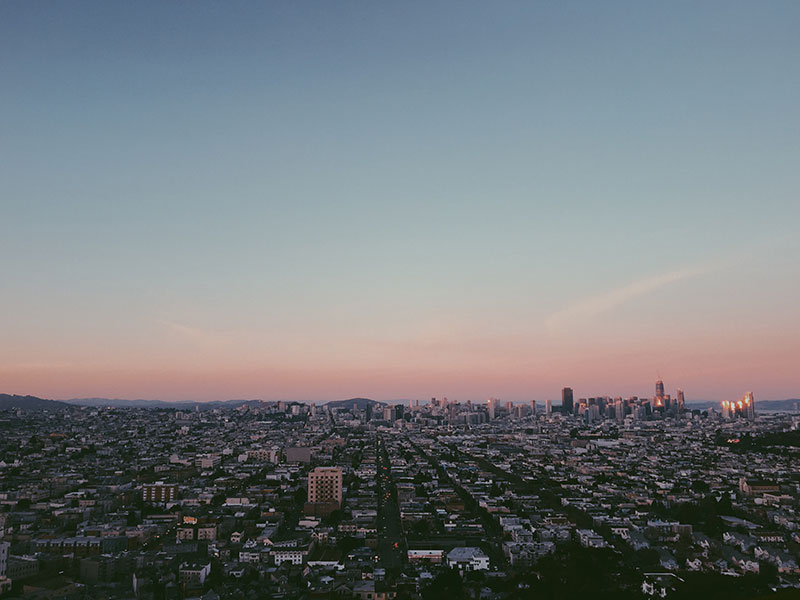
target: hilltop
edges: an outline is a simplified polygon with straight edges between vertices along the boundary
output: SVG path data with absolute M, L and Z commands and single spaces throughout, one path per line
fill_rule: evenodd
M 355 404 L 359 410 L 366 410 L 366 406 L 386 406 L 386 403 L 364 398 L 351 398 L 351 399 L 331 401 L 326 404 L 331 408 L 352 408 Z
M 67 408 L 69 404 L 59 401 L 44 399 L 33 396 L 25 396 L 5 394 L 0 394 L 0 410 L 14 410 L 18 409 L 29 410 L 63 410 Z

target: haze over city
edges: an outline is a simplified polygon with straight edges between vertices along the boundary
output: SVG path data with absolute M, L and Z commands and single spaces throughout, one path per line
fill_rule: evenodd
M 0 4 L 0 131 L 0 298 L 0 391 L 54 398 L 94 396 L 198 401 L 231 398 L 327 400 L 361 396 L 384 400 L 445 395 L 456 400 L 559 398 L 561 387 L 572 386 L 580 396 L 650 394 L 657 377 L 692 400 L 733 400 L 752 389 L 760 400 L 798 397 L 800 356 L 798 202 L 800 151 L 799 5 L 795 2 L 611 3 L 410 3 L 5 3 Z

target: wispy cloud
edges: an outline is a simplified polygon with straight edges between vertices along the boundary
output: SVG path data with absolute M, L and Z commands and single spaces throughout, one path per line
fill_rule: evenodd
M 645 278 L 616 289 L 586 298 L 552 314 L 546 319 L 545 323 L 548 330 L 553 332 L 572 324 L 581 323 L 601 314 L 612 310 L 633 299 L 653 292 L 676 282 L 710 272 L 715 269 L 707 265 L 686 268 L 651 277 Z
M 192 326 L 170 320 L 160 319 L 157 322 L 171 334 L 189 341 L 199 346 L 206 348 L 210 348 L 230 343 L 238 336 L 238 332 L 233 330 L 214 330 Z

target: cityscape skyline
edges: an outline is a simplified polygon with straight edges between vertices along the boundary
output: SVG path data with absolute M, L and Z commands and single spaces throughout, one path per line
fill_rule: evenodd
M 0 2 L 0 597 L 29 599 L 176 600 L 527 600 L 531 598 L 614 600 L 741 600 L 800 597 L 800 146 L 800 3 L 796 0 L 644 3 L 625 0 L 556 2 L 452 0 L 429 2 L 182 0 Z
M 198 405 L 183 407 L 0 403 L 3 509 L 0 513 L 0 592 L 11 597 L 74 597 L 77 585 L 87 598 L 205 598 L 282 597 L 304 599 L 381 597 L 416 600 L 438 597 L 446 582 L 454 597 L 511 600 L 540 596 L 642 600 L 650 598 L 757 598 L 795 595 L 800 585 L 800 544 L 797 540 L 797 451 L 800 435 L 798 404 L 776 411 L 756 411 L 754 394 L 707 412 L 686 406 L 658 379 L 652 399 L 580 398 L 570 412 L 532 402 L 517 405 L 494 398 L 484 404 L 457 404 L 445 398 L 385 407 L 358 398 L 323 406 L 292 402 L 242 402 L 203 410 Z
M 156 3 L 45 2 L 0 4 L 0 71 L 5 87 L 0 116 L 0 277 L 2 284 L 0 391 L 54 398 L 113 397 L 203 400 L 237 397 L 308 399 L 427 397 L 440 390 L 455 398 L 549 398 L 565 384 L 629 397 L 649 389 L 656 376 L 676 382 L 692 397 L 721 402 L 752 388 L 761 399 L 799 396 L 800 325 L 795 300 L 800 293 L 798 144 L 800 79 L 792 75 L 800 58 L 800 5 L 790 2 L 646 6 L 620 2 L 572 7 L 534 3 L 409 5 Z
M 548 415 L 552 407 L 570 414 L 581 405 L 591 404 L 595 401 L 611 402 L 618 401 L 646 403 L 654 409 L 664 409 L 668 411 L 671 406 L 680 410 L 690 406 L 717 405 L 724 413 L 728 408 L 734 413 L 737 403 L 740 411 L 744 402 L 745 408 L 754 409 L 756 404 L 754 392 L 748 391 L 736 398 L 717 401 L 699 398 L 693 399 L 686 403 L 684 390 L 676 387 L 676 395 L 667 394 L 662 380 L 656 380 L 656 395 L 636 394 L 625 396 L 605 393 L 601 394 L 595 393 L 577 397 L 576 402 L 573 388 L 567 387 L 561 389 L 561 402 L 555 403 L 552 397 L 517 399 L 510 400 L 492 396 L 484 399 L 476 398 L 457 398 L 444 395 L 421 398 L 400 397 L 379 399 L 356 396 L 348 398 L 327 399 L 249 398 L 218 398 L 211 400 L 170 400 L 135 398 L 111 398 L 93 397 L 42 399 L 48 401 L 52 400 L 80 405 L 85 402 L 98 406 L 105 400 L 123 405 L 137 406 L 137 403 L 154 403 L 165 406 L 179 406 L 208 404 L 217 405 L 228 403 L 249 402 L 260 402 L 283 405 L 292 404 L 306 404 L 324 406 L 328 404 L 345 404 L 351 401 L 366 401 L 379 403 L 388 407 L 394 405 L 401 406 L 406 404 L 410 407 L 419 407 L 428 405 L 445 406 L 465 404 L 475 406 L 485 405 L 491 418 L 498 406 L 520 406 L 531 407 L 536 414 L 537 402 L 544 402 L 539 411 L 543 408 Z M 31 395 L 9 394 L 0 394 L 10 399 L 38 398 Z M 800 402 L 797 398 L 768 399 L 760 400 L 769 403 L 791 401 Z

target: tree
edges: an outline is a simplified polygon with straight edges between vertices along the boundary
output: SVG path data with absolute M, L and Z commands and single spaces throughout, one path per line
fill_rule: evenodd
M 445 598 L 448 600 L 460 600 L 468 598 L 461 578 L 457 571 L 453 569 L 446 569 L 438 575 L 434 579 L 429 585 L 422 590 L 422 596 L 423 600 L 441 600 Z
M 562 546 L 554 553 L 539 560 L 532 571 L 525 572 L 517 583 L 516 588 L 509 594 L 509 598 L 546 598 L 551 599 L 574 598 L 595 598 L 620 600 L 638 597 L 638 587 L 641 582 L 638 571 L 627 562 L 621 554 L 610 549 L 588 549 L 573 543 Z

